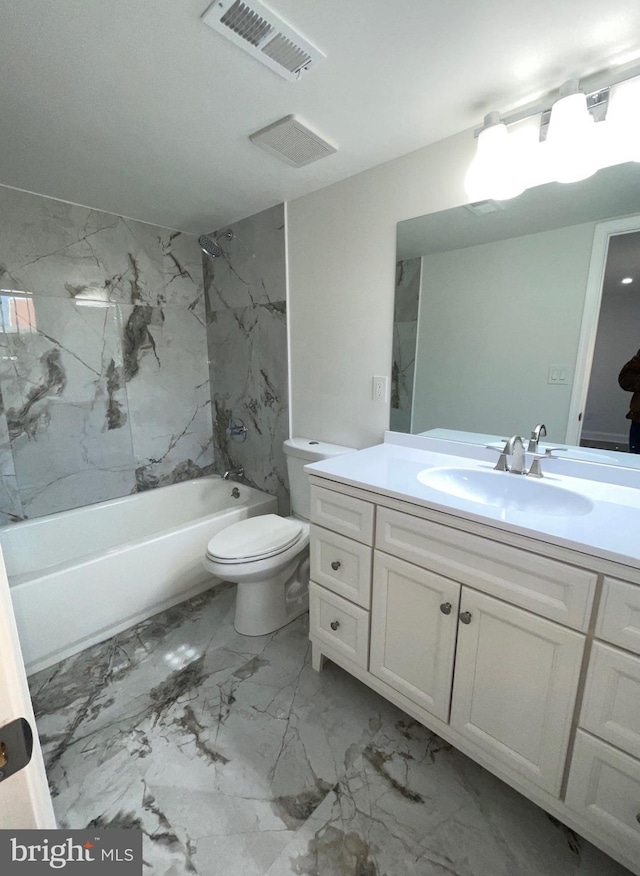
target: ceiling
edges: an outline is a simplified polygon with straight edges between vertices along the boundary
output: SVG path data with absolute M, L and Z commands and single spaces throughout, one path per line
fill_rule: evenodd
M 586 75 L 640 55 L 640 4 L 635 0 L 511 0 L 309 0 L 269 0 L 269 6 L 328 56 L 297 83 L 284 80 L 199 21 L 208 0 L 18 0 L 0 0 L 0 183 L 193 233 L 217 228 L 282 201 L 292 199 L 478 124 L 487 110 L 507 111 L 553 90 L 572 75 Z M 339 153 L 307 166 L 293 169 L 250 143 L 248 134 L 292 113 L 339 147 Z

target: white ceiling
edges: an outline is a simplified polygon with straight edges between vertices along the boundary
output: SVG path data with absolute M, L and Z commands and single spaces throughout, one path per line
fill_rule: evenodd
M 284 80 L 199 21 L 208 0 L 0 0 L 0 183 L 175 228 L 196 232 L 213 229 L 285 200 L 299 196 L 478 124 L 488 109 L 506 111 L 550 91 L 571 75 L 586 75 L 640 55 L 640 4 L 635 0 L 480 0 L 270 0 L 270 6 L 327 55 L 327 59 L 297 84 Z M 261 151 L 247 140 L 249 134 L 291 112 L 339 146 L 339 153 L 303 168 L 292 168 Z

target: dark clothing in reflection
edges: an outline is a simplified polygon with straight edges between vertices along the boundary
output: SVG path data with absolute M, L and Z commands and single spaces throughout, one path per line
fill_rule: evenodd
M 629 413 L 627 415 L 627 419 L 631 420 L 629 440 L 629 450 L 633 453 L 640 453 L 640 349 L 637 354 L 623 366 L 618 378 L 619 385 L 624 390 L 633 393 L 631 400 Z

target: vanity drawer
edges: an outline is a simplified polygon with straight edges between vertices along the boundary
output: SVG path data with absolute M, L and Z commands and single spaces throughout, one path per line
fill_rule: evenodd
M 581 631 L 588 629 L 597 577 L 595 573 L 482 537 L 387 508 L 378 508 L 375 548 L 404 559 L 521 607 Z
M 309 588 L 310 604 L 310 638 L 329 647 L 363 668 L 367 669 L 369 645 L 369 612 L 336 595 L 311 581 Z
M 640 759 L 640 658 L 596 641 L 591 654 L 580 724 L 585 729 Z
M 605 577 L 596 627 L 596 635 L 600 638 L 623 647 L 640 654 L 640 586 L 624 581 L 609 577 Z
M 371 580 L 372 548 L 312 524 L 310 545 L 311 578 L 339 595 L 365 608 L 369 609 L 371 598 Z
M 578 729 L 572 760 L 565 803 L 573 811 L 610 845 L 616 847 L 632 861 L 640 860 L 640 761 L 585 733 Z
M 359 542 L 369 545 L 373 545 L 374 519 L 375 505 L 354 497 L 312 485 L 311 492 L 311 521 L 328 529 L 335 531 Z

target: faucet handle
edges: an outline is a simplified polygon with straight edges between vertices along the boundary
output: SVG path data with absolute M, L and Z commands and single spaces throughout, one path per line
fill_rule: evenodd
M 505 439 L 505 446 L 501 448 L 495 444 L 491 445 L 491 444 L 485 445 L 486 449 L 494 450 L 499 452 L 500 456 L 494 470 L 499 471 L 509 471 L 507 459 L 507 449 L 508 439 Z
M 547 448 L 544 453 L 537 453 L 533 454 L 533 458 L 531 466 L 527 474 L 529 476 L 538 478 L 542 478 L 543 474 L 541 468 L 541 460 L 546 459 L 558 459 L 559 457 L 553 455 L 553 450 L 561 450 L 564 448 Z

